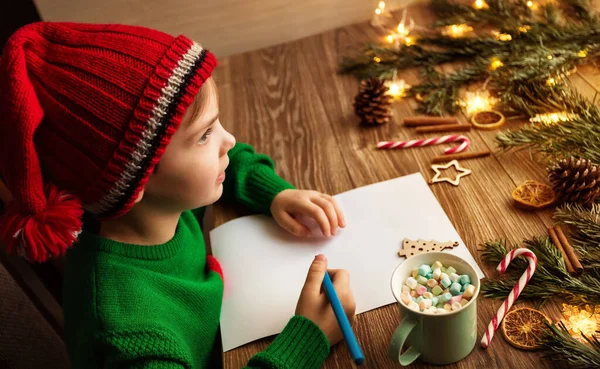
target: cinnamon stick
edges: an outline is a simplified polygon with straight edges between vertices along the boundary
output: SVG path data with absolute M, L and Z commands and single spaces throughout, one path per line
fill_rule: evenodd
M 570 275 L 574 276 L 577 274 L 572 265 L 569 258 L 568 258 L 562 245 L 557 236 L 555 229 L 551 227 L 552 228 L 548 228 L 548 231 L 549 235 L 557 249 L 559 250 L 564 260 L 566 268 Z
M 457 118 L 453 117 L 442 117 L 420 116 L 413 117 L 404 117 L 404 125 L 411 127 L 422 126 L 435 125 L 450 124 L 454 124 L 458 123 Z
M 576 255 L 573 248 L 569 243 L 560 225 L 556 225 L 554 228 L 561 243 L 574 269 L 575 269 L 576 275 L 581 275 L 583 272 L 583 268 Z
M 472 128 L 471 124 L 444 124 L 440 125 L 425 126 L 416 128 L 416 133 L 425 133 L 437 132 L 460 131 L 468 131 Z
M 440 163 L 449 161 L 454 160 L 464 160 L 488 156 L 492 153 L 489 151 L 481 151 L 479 152 L 472 152 L 453 154 L 434 157 L 432 160 L 432 163 Z

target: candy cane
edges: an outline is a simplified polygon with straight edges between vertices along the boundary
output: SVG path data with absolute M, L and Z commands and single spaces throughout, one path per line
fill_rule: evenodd
M 537 257 L 532 251 L 526 248 L 513 249 L 509 254 L 507 254 L 497 267 L 497 270 L 502 274 L 506 271 L 507 267 L 514 258 L 520 255 L 527 257 L 529 264 L 528 268 L 519 279 L 507 298 L 500 307 L 488 326 L 487 330 L 481 341 L 481 347 L 486 348 L 489 346 L 495 332 L 501 322 L 506 314 L 520 294 L 534 273 L 537 265 Z
M 470 144 L 469 140 L 466 136 L 460 135 L 447 135 L 445 136 L 425 139 L 405 141 L 382 141 L 378 143 L 376 147 L 379 149 L 396 149 L 414 147 L 418 147 L 461 141 L 460 145 L 445 149 L 443 154 L 450 154 L 462 152 L 468 148 Z

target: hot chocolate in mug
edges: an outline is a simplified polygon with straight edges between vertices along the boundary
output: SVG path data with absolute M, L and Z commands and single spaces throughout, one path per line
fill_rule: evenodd
M 396 360 L 402 365 L 409 365 L 418 358 L 426 363 L 443 365 L 456 362 L 466 357 L 473 349 L 477 340 L 477 312 L 476 307 L 480 286 L 476 271 L 468 262 L 461 258 L 452 254 L 441 252 L 429 252 L 412 256 L 398 266 L 392 274 L 391 283 L 392 292 L 399 305 L 401 321 L 393 336 L 389 346 L 389 353 L 391 360 Z M 458 274 L 467 274 L 471 279 L 471 283 L 475 288 L 474 295 L 467 304 L 460 309 L 442 314 L 433 314 L 412 310 L 401 302 L 402 287 L 414 269 L 424 264 L 431 265 L 438 260 L 446 267 L 453 266 Z M 407 348 L 405 352 L 401 354 L 402 347 L 406 344 Z

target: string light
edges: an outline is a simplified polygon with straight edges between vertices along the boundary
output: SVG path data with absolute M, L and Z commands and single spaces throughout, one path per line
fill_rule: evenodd
M 464 99 L 458 103 L 461 106 L 466 110 L 466 114 L 470 116 L 478 112 L 483 111 L 492 110 L 497 101 L 493 96 L 492 98 L 487 90 L 481 91 L 482 90 L 474 92 L 467 92 Z
M 552 55 L 548 55 L 547 58 L 548 60 L 552 60 L 553 58 L 553 56 Z
M 377 63 L 380 63 L 381 62 L 381 58 L 380 58 L 376 56 L 372 59 Z
M 397 26 L 395 31 L 390 34 L 386 36 L 386 40 L 390 43 L 395 43 L 398 48 L 401 42 L 408 46 L 414 45 L 416 38 L 409 35 L 414 27 L 414 21 L 410 18 L 408 26 L 406 23 L 406 8 L 403 12 L 402 18 L 400 22 Z
M 497 58 L 493 58 L 490 64 L 490 68 L 491 70 L 495 70 L 503 66 L 504 65 L 501 60 Z
M 391 81 L 386 83 L 388 90 L 387 94 L 391 96 L 396 100 L 399 100 L 405 97 L 407 92 L 412 86 L 408 84 L 402 79 L 398 81 Z
M 465 33 L 471 32 L 473 29 L 472 27 L 465 24 L 459 24 L 457 25 L 451 25 L 447 26 L 442 29 L 442 34 L 453 38 L 458 38 L 463 37 Z
M 518 29 L 518 31 L 521 33 L 525 33 L 532 28 L 528 25 L 524 25 L 526 26 L 520 26 Z
M 551 87 L 556 85 L 557 82 L 555 78 L 551 77 L 549 77 L 546 81 L 546 85 Z
M 578 117 L 578 115 L 565 112 L 556 112 L 550 113 L 538 114 L 533 117 L 529 119 L 530 123 L 548 125 L 553 125 L 557 123 L 569 121 L 574 119 Z
M 387 30 L 389 23 L 392 19 L 390 12 L 386 9 L 386 5 L 385 1 L 379 1 L 378 5 L 374 12 L 375 13 L 373 17 L 370 22 L 373 27 L 378 28 L 382 30 Z
M 473 6 L 474 8 L 479 10 L 484 9 L 488 9 L 489 7 L 489 5 L 483 0 L 475 0 L 475 3 L 474 1 Z
M 581 334 L 583 334 L 589 338 L 597 334 L 598 326 L 600 323 L 600 307 L 591 308 L 589 305 L 585 305 L 585 307 L 581 308 L 571 305 L 563 304 L 563 311 L 562 311 L 564 318 L 562 321 L 565 325 L 572 336 L 581 342 L 585 342 L 585 341 Z
M 578 55 L 579 58 L 583 58 L 587 57 L 588 53 L 588 51 L 584 49 L 584 50 L 579 51 L 577 55 Z
M 406 27 L 404 23 L 405 22 L 400 22 L 397 28 L 397 31 L 398 35 L 403 36 L 401 37 L 406 37 L 409 33 L 410 32 Z
M 527 1 L 526 5 L 530 8 L 532 8 L 534 4 L 533 1 Z
M 498 32 L 500 31 L 492 31 L 492 33 L 495 37 L 497 39 L 501 41 L 510 41 L 512 40 L 512 36 L 510 34 L 502 33 Z

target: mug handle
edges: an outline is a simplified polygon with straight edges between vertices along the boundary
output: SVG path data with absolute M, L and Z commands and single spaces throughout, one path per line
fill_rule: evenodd
M 409 365 L 419 357 L 421 353 L 416 349 L 411 346 L 402 355 L 400 353 L 406 339 L 411 332 L 417 325 L 418 321 L 408 316 L 406 316 L 395 331 L 392 337 L 388 350 L 389 357 L 393 360 L 397 360 L 403 366 Z

